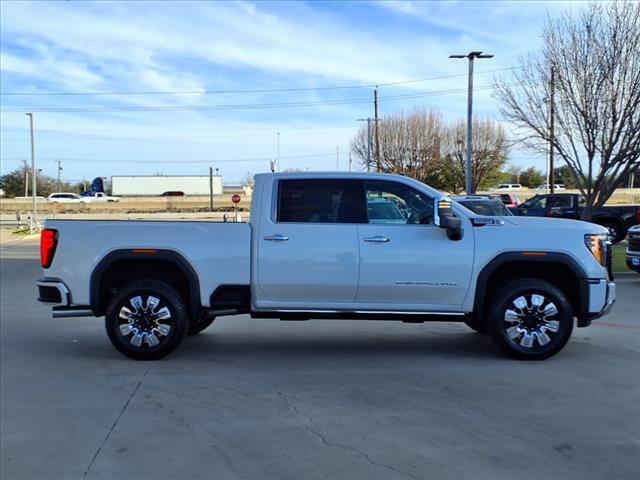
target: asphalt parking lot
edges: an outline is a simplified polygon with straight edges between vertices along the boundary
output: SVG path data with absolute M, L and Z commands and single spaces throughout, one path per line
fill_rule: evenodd
M 110 346 L 100 318 L 51 319 L 49 309 L 36 302 L 35 280 L 40 273 L 35 240 L 2 245 L 0 325 L 0 477 L 4 479 L 293 479 L 636 479 L 640 471 L 640 275 L 618 276 L 618 302 L 612 314 L 589 328 L 576 330 L 570 344 L 557 356 L 544 362 L 520 362 L 503 357 L 486 338 L 459 324 L 405 324 L 392 322 L 328 321 L 289 322 L 254 320 L 244 316 L 221 318 L 202 334 L 188 339 L 170 357 L 153 363 L 128 360 Z

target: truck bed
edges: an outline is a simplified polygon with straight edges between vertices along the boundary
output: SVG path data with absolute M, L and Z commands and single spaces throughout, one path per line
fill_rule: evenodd
M 70 302 L 74 305 L 90 305 L 90 282 L 87 281 L 99 262 L 109 253 L 121 250 L 128 251 L 139 249 L 141 256 L 153 249 L 174 252 L 180 255 L 190 264 L 199 279 L 201 306 L 210 306 L 210 295 L 220 284 L 248 285 L 250 281 L 250 260 L 251 226 L 246 223 L 231 223 L 192 221 L 124 221 L 50 220 L 45 222 L 45 228 L 58 230 L 58 243 L 53 262 L 47 273 L 50 278 L 64 277 L 73 296 Z

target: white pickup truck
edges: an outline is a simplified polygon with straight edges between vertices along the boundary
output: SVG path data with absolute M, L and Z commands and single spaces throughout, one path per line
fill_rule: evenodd
M 566 345 L 575 323 L 582 328 L 609 311 L 615 300 L 615 285 L 612 281 L 610 245 L 605 227 L 579 221 L 545 218 L 479 216 L 422 183 L 403 176 L 369 173 L 257 174 L 249 223 L 223 223 L 196 221 L 47 221 L 41 237 L 41 259 L 45 275 L 37 282 L 40 301 L 53 305 L 53 316 L 105 316 L 107 334 L 117 350 L 134 359 L 157 359 L 173 351 L 187 333 L 198 333 L 221 315 L 250 314 L 253 318 L 308 319 L 372 319 L 411 322 L 436 321 L 460 321 L 490 338 L 506 353 L 518 359 L 542 359 L 554 355 Z
M 103 192 L 91 192 L 83 194 L 81 198 L 86 199 L 90 202 L 94 203 L 107 202 L 119 202 L 121 198 L 117 197 L 110 196 Z

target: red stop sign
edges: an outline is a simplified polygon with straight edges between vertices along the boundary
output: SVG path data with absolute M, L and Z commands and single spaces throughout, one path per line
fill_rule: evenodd
M 231 199 L 234 204 L 238 204 L 241 200 L 241 199 L 240 195 L 236 194 L 234 194 Z

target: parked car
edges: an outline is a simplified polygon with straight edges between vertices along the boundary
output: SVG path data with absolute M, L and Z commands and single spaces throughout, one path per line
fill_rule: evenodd
M 500 184 L 497 188 L 493 189 L 490 189 L 490 191 L 508 190 L 513 191 L 517 191 L 522 190 L 522 185 L 520 184 Z
M 120 198 L 107 195 L 103 192 L 87 192 L 81 197 L 88 200 L 93 203 L 108 202 L 119 202 Z
M 510 211 L 520 216 L 538 216 L 576 219 L 580 219 L 586 201 L 584 196 L 579 194 L 562 193 L 560 194 L 553 194 L 537 195 L 527 200 L 515 209 Z M 608 230 L 613 243 L 618 243 L 624 238 L 629 228 L 640 223 L 640 205 L 607 205 L 593 211 L 592 222 L 604 226 Z
M 50 203 L 89 203 L 90 199 L 82 197 L 76 194 L 72 193 L 53 193 L 48 196 L 47 201 Z
M 520 198 L 517 195 L 509 193 L 500 193 L 499 197 L 503 204 L 507 207 L 517 207 L 521 202 Z
M 542 184 L 537 187 L 533 190 L 549 190 L 551 185 L 549 184 Z M 560 191 L 565 190 L 565 188 L 564 184 L 554 184 L 554 190 Z
M 104 316 L 107 334 L 115 348 L 130 358 L 147 360 L 161 358 L 176 348 L 187 332 L 196 333 L 208 327 L 216 317 L 244 313 L 253 317 L 298 320 L 322 318 L 402 320 L 408 322 L 461 321 L 480 333 L 485 333 L 507 354 L 518 359 L 543 359 L 558 353 L 569 340 L 574 326 L 584 327 L 613 308 L 616 290 L 612 279 L 607 230 L 599 225 L 571 220 L 479 216 L 422 183 L 404 176 L 362 172 L 358 173 L 286 173 L 256 175 L 250 223 L 155 221 L 46 220 L 41 236 L 42 278 L 37 282 L 40 301 L 53 305 L 53 317 Z M 410 213 L 405 224 L 369 217 L 369 198 L 398 198 Z
M 511 216 L 513 215 L 505 206 L 500 199 L 494 196 L 484 195 L 467 195 L 463 196 L 456 196 L 450 197 L 454 200 L 478 215 L 491 216 Z
M 636 272 L 640 273 L 640 225 L 636 225 L 638 226 L 631 227 L 628 232 L 628 244 L 626 252 L 626 263 L 628 268 Z
M 186 194 L 182 191 L 166 191 L 162 193 L 161 196 L 183 196 Z

